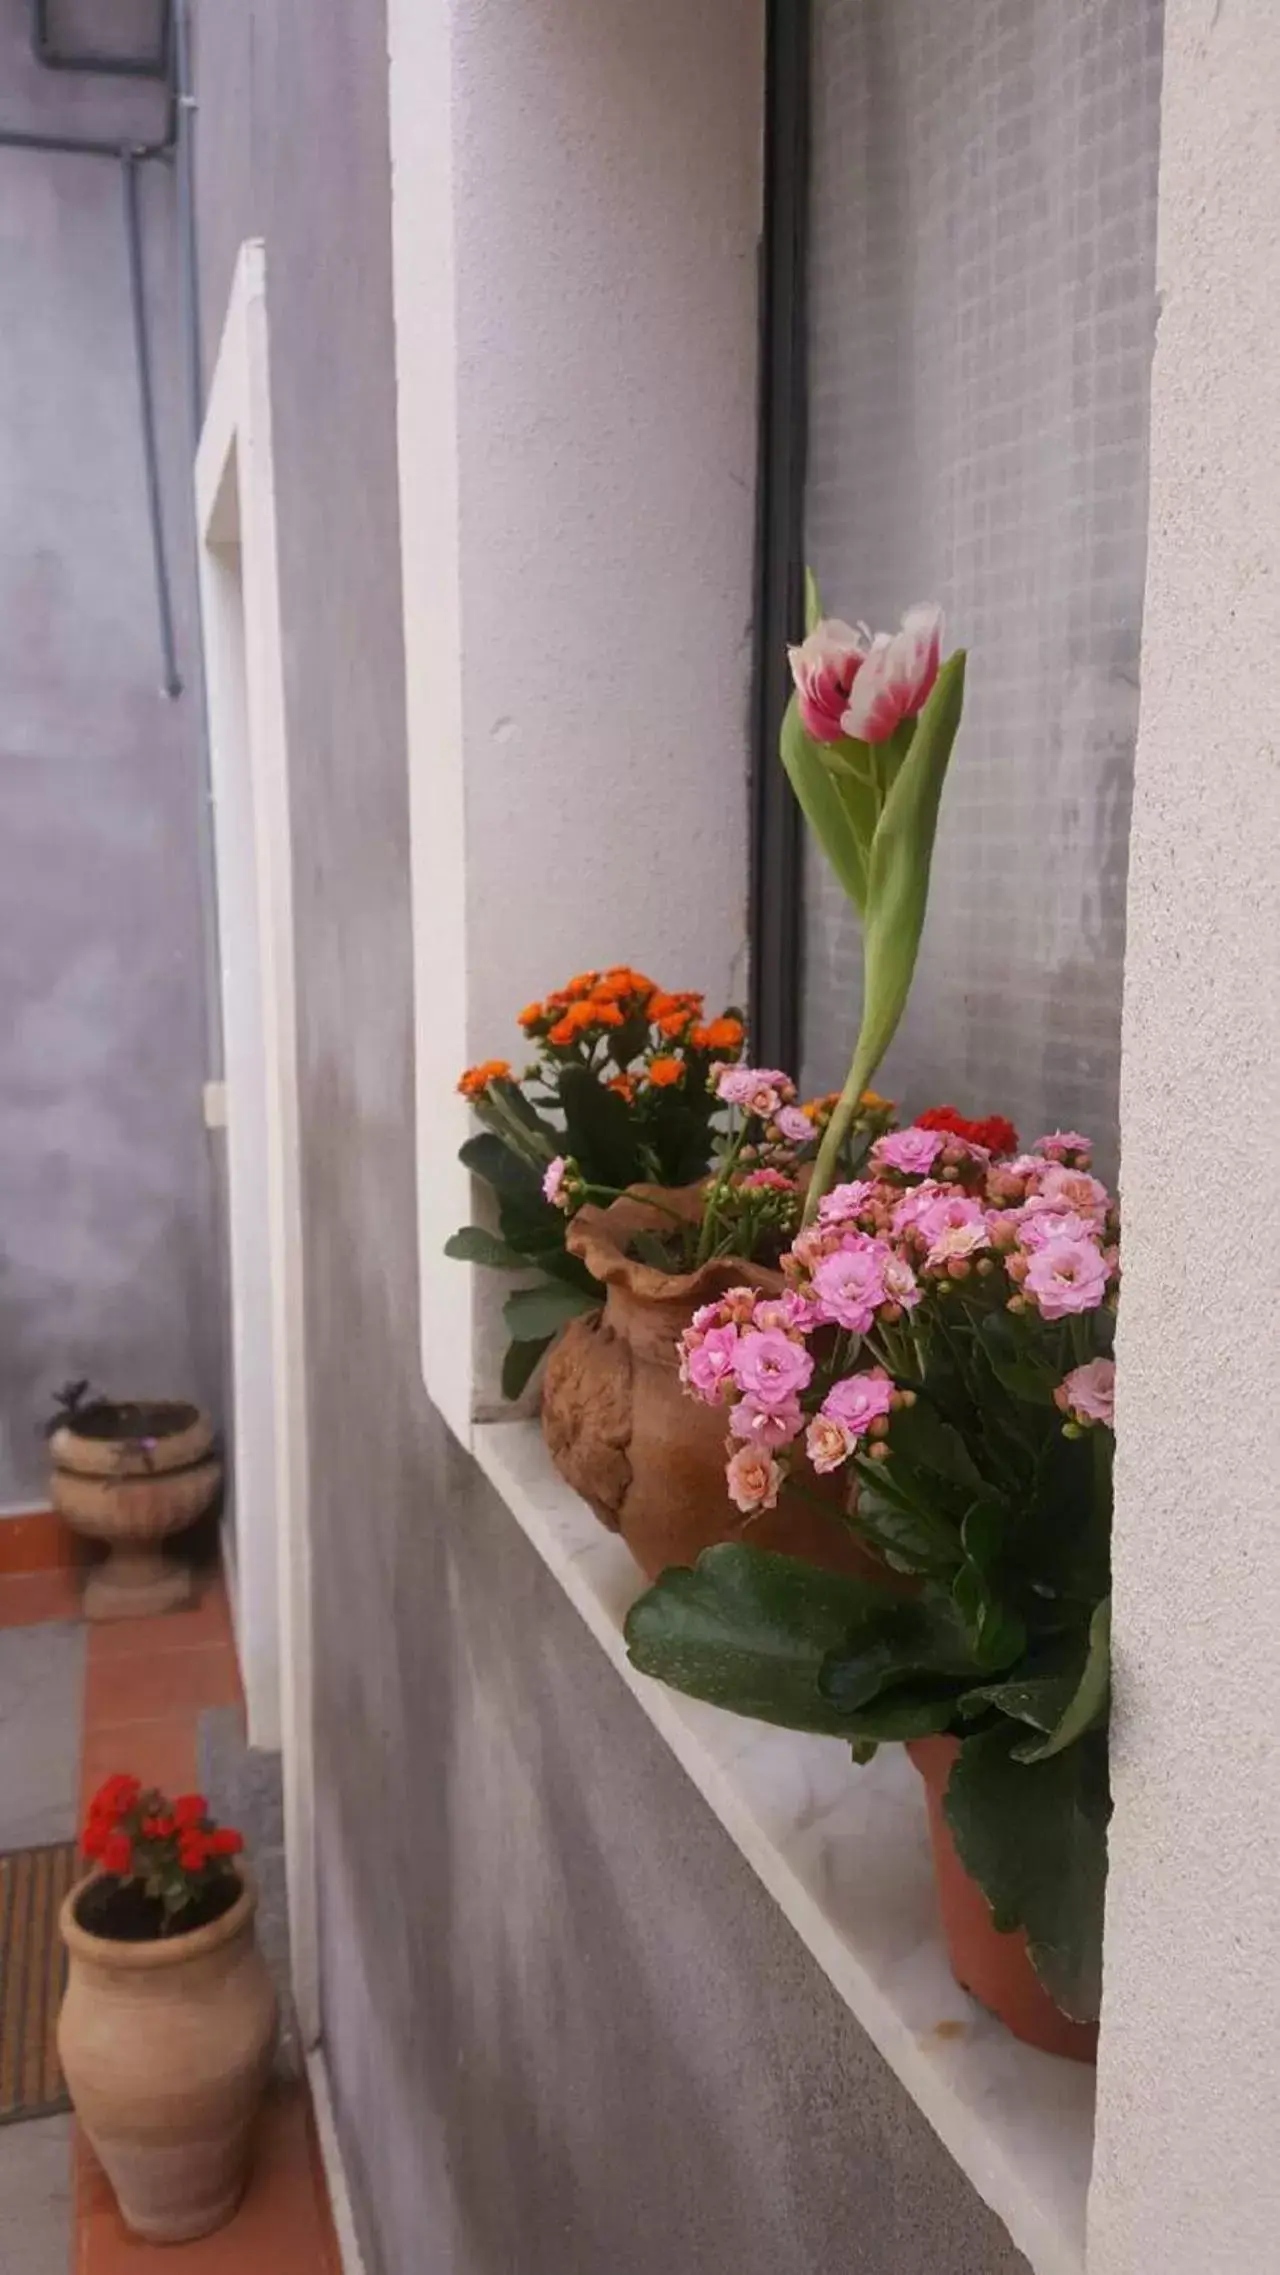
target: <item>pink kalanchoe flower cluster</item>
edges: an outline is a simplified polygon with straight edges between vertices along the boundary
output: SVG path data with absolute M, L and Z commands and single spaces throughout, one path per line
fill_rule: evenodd
M 1059 1407 L 1074 1422 L 1085 1427 L 1096 1424 L 1114 1428 L 1115 1363 L 1109 1357 L 1098 1357 L 1072 1370 L 1053 1394 Z
M 774 1506 L 790 1466 L 803 1457 L 819 1475 L 892 1456 L 892 1415 L 914 1401 L 925 1347 L 942 1304 L 965 1306 L 955 1318 L 975 1344 L 985 1315 L 1003 1310 L 1028 1316 L 1026 1331 L 1060 1367 L 1067 1359 L 1062 1323 L 1112 1308 L 1118 1279 L 1118 1214 L 1109 1192 L 1089 1171 L 1090 1147 L 1078 1133 L 1057 1133 L 1029 1154 L 995 1159 L 960 1136 L 916 1128 L 878 1141 L 871 1154 L 872 1174 L 833 1189 L 782 1259 L 785 1290 L 768 1296 L 740 1286 L 698 1312 L 681 1340 L 680 1377 L 691 1394 L 727 1410 L 730 1493 L 744 1513 Z M 1071 1427 L 1111 1423 L 1114 1369 L 1108 1356 L 1078 1364 L 1055 1393 Z
M 781 1109 L 795 1103 L 796 1091 L 794 1083 L 782 1071 L 735 1066 L 724 1068 L 719 1074 L 716 1086 L 717 1096 L 724 1102 L 760 1119 L 775 1117 Z

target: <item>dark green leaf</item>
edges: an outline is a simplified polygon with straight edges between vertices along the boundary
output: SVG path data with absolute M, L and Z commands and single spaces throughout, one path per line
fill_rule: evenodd
M 944 1810 L 962 1863 L 987 1896 L 997 1929 L 1006 1932 L 1025 1927 L 1032 1961 L 1045 1987 L 1063 2011 L 1080 2021 L 1096 2019 L 1100 1999 L 1103 1905 L 1106 1871 L 1106 1830 L 1109 1814 L 1105 1740 L 1097 1733 L 1048 1760 L 1026 1765 L 1014 1757 L 1016 1726 L 1006 1723 L 964 1741 L 947 1789 Z
M 885 1602 L 882 1596 L 830 1652 L 821 1669 L 820 1686 L 822 1696 L 848 1718 L 856 1715 L 872 1701 L 902 1684 L 915 1684 L 919 1678 L 952 1677 L 952 1697 L 971 1684 L 975 1668 L 972 1646 L 964 1624 L 946 1598 L 939 1595 L 932 1600 Z M 880 1735 L 868 1729 L 861 1734 Z
M 503 1396 L 513 1402 L 521 1396 L 543 1355 L 554 1338 L 510 1342 L 504 1357 L 501 1374 L 501 1385 Z
M 462 1228 L 446 1242 L 444 1252 L 447 1257 L 495 1269 L 528 1269 L 528 1257 L 491 1232 L 475 1225 Z
M 954 1572 L 961 1558 L 958 1529 L 947 1519 L 903 1491 L 889 1464 L 857 1462 L 860 1483 L 855 1519 L 858 1531 L 893 1559 L 899 1569 L 945 1578 Z
M 563 1069 L 558 1087 L 566 1125 L 564 1150 L 576 1160 L 589 1182 L 622 1190 L 637 1179 L 639 1172 L 638 1138 L 635 1120 L 625 1101 L 585 1067 L 571 1064 Z
M 513 1341 L 544 1341 L 555 1334 L 572 1318 L 599 1307 L 600 1299 L 572 1286 L 544 1280 L 540 1285 L 515 1291 L 507 1297 L 503 1310 L 504 1321 Z
M 919 1396 L 914 1405 L 894 1415 L 890 1440 L 894 1461 L 904 1460 L 917 1470 L 925 1470 L 964 1489 L 967 1501 L 984 1488 L 983 1480 L 959 1431 L 946 1421 L 926 1396 Z
M 490 1130 L 469 1138 L 459 1149 L 459 1158 L 470 1171 L 499 1192 L 526 1202 L 536 1202 L 542 1208 L 541 1179 L 537 1169 L 512 1148 L 510 1144 Z
M 703 1552 L 694 1571 L 670 1570 L 632 1606 L 625 1628 L 629 1656 L 638 1669 L 708 1702 L 785 1727 L 826 1735 L 844 1735 L 848 1719 L 822 1696 L 818 1678 L 827 1653 L 883 1599 L 880 1591 L 852 1578 L 824 1571 L 799 1560 L 737 1544 L 724 1544 Z
M 1018 1759 L 1026 1764 L 1047 1760 L 1076 1742 L 1105 1719 L 1109 1703 L 1110 1685 L 1110 1597 L 1099 1603 L 1090 1622 L 1087 1653 L 1076 1686 L 1043 1741 L 1025 1742 L 1014 1749 Z
M 1061 1372 L 1036 1352 L 1029 1333 L 1005 1310 L 988 1313 L 981 1323 L 980 1332 L 985 1353 L 1001 1384 L 1015 1397 L 1034 1404 L 1053 1407 L 1054 1391 L 1061 1378 Z
M 846 1727 L 856 1732 L 859 1743 L 872 1745 L 909 1740 L 950 1731 L 956 1720 L 956 1682 L 945 1682 L 902 1684 L 885 1690 L 851 1717 Z

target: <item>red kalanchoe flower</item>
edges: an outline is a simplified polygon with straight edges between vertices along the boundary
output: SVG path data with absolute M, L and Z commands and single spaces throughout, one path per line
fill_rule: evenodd
M 182 1833 L 179 1840 L 178 1859 L 183 1871 L 198 1872 L 203 1870 L 209 1859 L 209 1841 L 204 1834 L 196 1830 L 189 1830 Z
M 980 1146 L 995 1154 L 1017 1153 L 1018 1148 L 1018 1134 L 1014 1125 L 1005 1117 L 995 1114 L 982 1119 L 973 1119 L 963 1116 L 952 1105 L 941 1105 L 916 1116 L 915 1127 L 953 1135 L 968 1143 Z
M 87 1859 L 96 1861 L 101 1859 L 110 1835 L 105 1827 L 98 1819 L 91 1817 L 86 1826 L 82 1839 L 82 1852 Z
M 209 1838 L 208 1846 L 212 1855 L 219 1857 L 229 1857 L 242 1853 L 244 1846 L 243 1836 L 236 1829 L 224 1827 L 215 1830 Z
M 107 1837 L 101 1853 L 101 1862 L 105 1872 L 121 1877 L 128 1877 L 132 1871 L 133 1859 L 132 1844 L 126 1834 L 116 1832 Z
M 172 1814 L 179 1829 L 199 1826 L 209 1813 L 207 1798 L 198 1794 L 179 1795 L 172 1804 Z

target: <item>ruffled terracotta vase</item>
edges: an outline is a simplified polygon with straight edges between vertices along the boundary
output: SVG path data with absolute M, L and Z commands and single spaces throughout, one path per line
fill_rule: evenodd
M 97 1935 L 81 1926 L 76 1912 L 90 1880 L 73 1889 L 62 1909 L 61 1932 L 69 1954 L 68 1985 L 58 2027 L 59 2053 L 76 2113 L 116 2194 L 126 2227 L 150 2243 L 181 2243 L 210 2233 L 232 2219 L 245 2188 L 251 2132 L 272 2065 L 277 2001 L 254 1935 L 256 1893 L 245 1873 L 234 1907 L 205 1926 L 161 1940 L 123 1943 Z
M 1071 2020 L 1054 2004 L 1032 1967 L 1024 1931 L 1001 1933 L 995 1928 L 987 1898 L 960 1861 L 943 1809 L 945 1793 L 959 1749 L 959 1739 L 942 1735 L 907 1742 L 907 1751 L 926 1787 L 932 1851 L 942 1924 L 952 1971 L 959 1984 L 1023 2041 L 1046 2052 L 1089 2063 L 1097 2061 L 1098 2025 Z
M 638 1186 L 605 1209 L 584 1205 L 568 1227 L 568 1245 L 606 1289 L 603 1310 L 572 1321 L 547 1361 L 542 1406 L 543 1432 L 557 1468 L 606 1527 L 620 1533 L 644 1574 L 652 1580 L 668 1567 L 692 1565 L 705 1547 L 731 1540 L 801 1557 L 822 1566 L 888 1580 L 881 1561 L 851 1533 L 840 1512 L 844 1487 L 809 1476 L 805 1494 L 784 1487 L 776 1508 L 747 1518 L 729 1500 L 725 1484 L 727 1415 L 686 1395 L 678 1380 L 678 1339 L 698 1307 L 745 1283 L 764 1293 L 782 1292 L 782 1275 L 739 1258 L 723 1258 L 686 1274 L 668 1274 L 625 1253 L 637 1233 L 668 1230 L 672 1211 L 695 1223 L 701 1212 L 700 1188 L 668 1189 Z M 830 1512 L 806 1496 L 810 1492 L 830 1501 Z

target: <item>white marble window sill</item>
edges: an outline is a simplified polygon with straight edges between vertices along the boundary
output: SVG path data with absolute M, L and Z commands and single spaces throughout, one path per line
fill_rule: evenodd
M 535 1422 L 478 1425 L 472 1436 L 476 1459 L 711 1808 L 978 2192 L 1002 2220 L 1038 2275 L 1084 2275 L 1086 2202 L 1092 2149 L 1094 2081 L 1091 2069 L 1024 2048 L 961 1992 L 950 1975 L 937 1924 L 922 1789 L 900 1749 L 886 1749 L 869 1768 L 855 1769 L 841 1743 L 776 1730 L 685 1699 L 630 1669 L 621 1624 L 641 1582 L 628 1552 L 554 1472 Z

